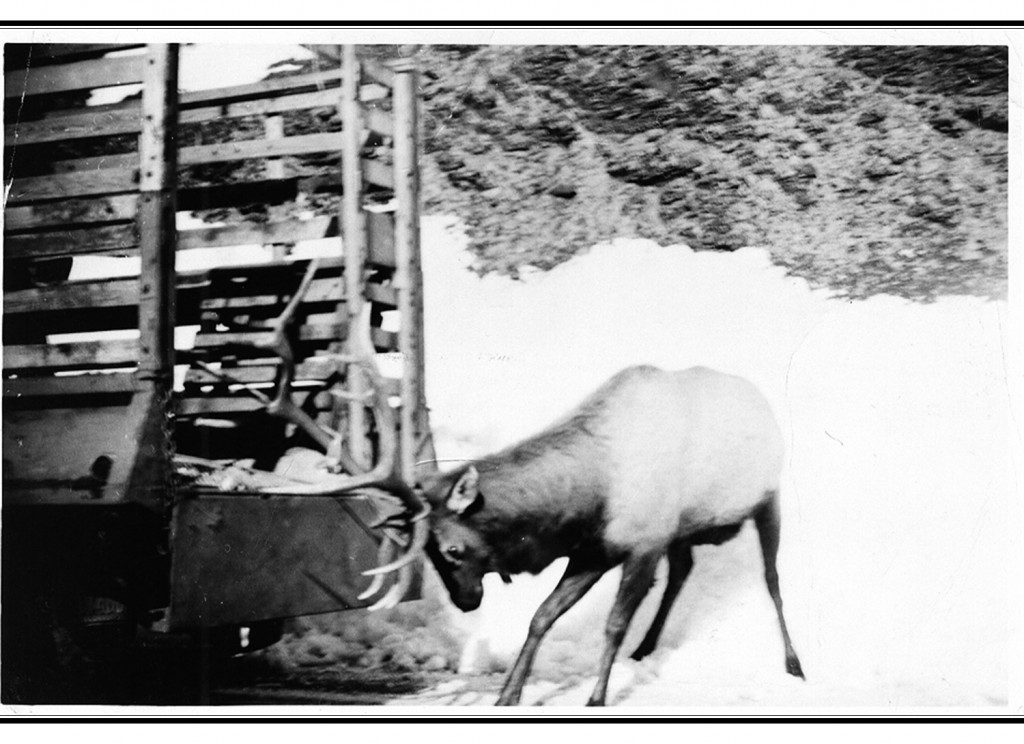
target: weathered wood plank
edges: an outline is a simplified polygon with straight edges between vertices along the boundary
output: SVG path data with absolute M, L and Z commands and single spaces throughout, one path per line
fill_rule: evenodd
M 108 44 L 53 43 L 36 43 L 31 45 L 31 59 L 34 64 L 64 63 L 84 59 L 98 58 L 110 53 L 140 48 L 146 45 L 140 43 Z
M 33 288 L 4 293 L 4 315 L 12 315 L 27 313 L 39 313 L 90 308 L 105 308 L 138 305 L 138 280 L 133 278 L 83 282 L 68 282 L 62 285 Z
M 5 258 L 24 257 L 39 257 L 58 254 L 78 254 L 111 249 L 123 250 L 125 255 L 136 255 L 137 237 L 134 226 L 130 224 L 136 210 L 137 197 L 133 195 L 95 200 L 71 200 L 5 210 L 6 227 L 11 230 L 45 227 L 51 224 L 65 230 L 7 235 L 5 242 Z M 178 235 L 177 250 L 208 249 L 240 245 L 266 245 L 339 237 L 337 219 L 329 216 L 321 216 L 306 220 L 292 220 L 211 227 L 181 231 Z M 389 213 L 371 213 L 367 215 L 368 239 L 368 261 L 377 266 L 394 268 L 395 264 L 393 219 Z M 84 223 L 116 220 L 130 223 L 102 228 L 82 229 Z
M 107 373 L 55 376 L 9 378 L 3 380 L 3 396 L 10 398 L 31 398 L 76 395 L 98 396 L 131 394 L 141 390 L 141 386 L 134 372 L 125 373 Z
M 250 159 L 331 152 L 340 151 L 342 142 L 341 133 L 323 133 L 271 139 L 259 139 L 204 145 L 182 148 L 179 155 L 181 165 L 186 166 Z
M 114 104 L 48 113 L 41 119 L 5 125 L 5 144 L 9 147 L 53 141 L 137 133 L 142 130 L 141 111 L 138 99 Z M 200 105 L 207 102 L 206 92 L 182 93 L 181 100 L 186 108 L 180 112 L 179 124 L 193 124 L 207 121 L 267 115 L 320 108 L 338 107 L 338 80 L 336 72 L 332 86 L 301 93 L 291 93 L 274 90 L 264 91 L 268 97 L 216 103 L 212 105 Z M 373 107 L 365 107 L 365 122 L 368 128 L 377 133 L 390 136 L 394 130 L 389 112 Z
M 264 331 L 234 332 L 198 333 L 195 339 L 195 349 L 203 349 L 245 347 L 263 350 L 269 348 L 274 334 Z M 347 329 L 337 321 L 337 315 L 318 314 L 310 316 L 311 321 L 299 326 L 298 340 L 308 342 L 344 340 L 347 336 Z M 370 332 L 375 346 L 380 350 L 393 350 L 397 348 L 397 334 L 374 327 Z
M 84 90 L 121 85 L 142 83 L 145 57 L 139 55 L 84 61 L 60 65 L 32 66 L 26 69 L 8 71 L 5 75 L 5 98 Z
M 292 243 L 340 236 L 336 217 L 320 216 L 308 220 L 296 220 L 278 221 L 259 224 L 250 223 L 181 231 L 178 237 L 178 249 L 196 249 L 243 245 L 265 245 L 279 243 Z M 388 213 L 369 213 L 367 217 L 368 239 L 368 261 L 373 264 L 388 267 L 395 267 L 393 218 Z
M 27 369 L 48 368 L 52 370 L 133 366 L 138 360 L 138 341 L 134 339 L 124 340 L 91 341 L 59 344 L 4 345 L 3 350 L 3 364 L 5 372 Z
M 96 223 L 113 223 L 134 221 L 137 211 L 138 196 L 134 194 L 87 199 L 67 199 L 62 201 L 22 206 L 7 207 L 4 211 L 4 229 L 9 232 L 45 228 L 74 228 Z
M 32 202 L 87 196 L 122 194 L 137 190 L 139 173 L 136 159 L 136 167 L 128 168 L 109 168 L 97 171 L 68 173 L 59 175 L 13 179 L 7 202 L 14 205 Z
M 138 100 L 133 100 L 120 109 L 97 110 L 93 109 L 79 110 L 63 116 L 49 116 L 40 120 L 18 122 L 4 126 L 5 144 L 8 148 L 49 142 L 137 133 L 141 130 L 141 110 Z
M 217 105 L 221 106 L 252 99 L 264 98 L 285 93 L 307 92 L 340 86 L 340 70 L 327 70 L 318 72 L 272 79 L 250 84 L 184 92 L 180 95 L 179 104 L 183 114 L 190 109 L 206 106 Z
M 341 133 L 326 133 L 271 140 L 260 139 L 187 147 L 179 150 L 179 165 L 181 168 L 218 162 L 233 162 L 239 160 L 338 152 L 337 158 L 341 158 L 340 149 Z M 138 154 L 126 153 L 65 160 L 55 163 L 55 168 L 61 171 L 61 175 L 26 178 L 21 181 L 37 181 L 42 179 L 61 178 L 74 173 L 87 175 L 101 169 L 110 170 L 135 168 L 138 162 Z M 390 167 L 375 159 L 362 159 L 363 178 L 375 186 L 389 189 L 393 187 L 393 176 Z M 290 179 L 267 178 L 247 183 L 284 183 Z M 323 183 L 341 182 L 340 176 L 327 176 Z
M 344 374 L 347 366 L 338 360 L 327 357 L 312 356 L 296 366 L 295 382 L 322 382 L 337 374 Z M 278 370 L 277 364 L 244 364 L 223 370 L 239 383 L 252 384 L 269 384 L 275 381 Z M 184 380 L 184 395 L 202 394 L 198 389 L 203 386 L 214 385 L 223 386 L 225 381 L 202 369 L 192 368 L 187 371 Z M 400 381 L 395 378 L 383 378 L 385 392 L 389 395 L 400 395 Z
M 11 316 L 34 313 L 43 313 L 96 308 L 130 307 L 138 304 L 138 278 L 130 277 L 97 281 L 68 282 L 58 286 L 39 287 L 4 293 L 4 313 Z M 178 308 L 179 319 L 192 317 L 199 306 L 202 288 L 209 285 L 208 272 L 180 272 L 177 279 L 179 295 Z M 344 300 L 344 284 L 340 276 L 314 279 L 305 298 L 305 303 L 320 303 Z M 392 287 L 369 283 L 366 291 L 371 300 L 380 304 L 394 306 L 397 301 L 395 291 Z M 233 267 L 232 276 L 243 277 L 245 267 Z M 262 265 L 261 269 L 271 265 Z
M 134 224 L 126 224 L 94 228 L 76 229 L 18 235 L 7 235 L 4 240 L 4 258 L 34 258 L 63 255 L 77 255 L 118 250 L 134 254 L 139 241 L 138 230 Z
M 296 381 L 323 381 L 335 374 L 344 372 L 346 365 L 334 358 L 313 356 L 296 365 Z M 277 364 L 246 364 L 227 368 L 223 371 L 239 382 L 252 384 L 273 382 L 278 370 Z M 199 368 L 191 368 L 186 374 L 184 381 L 185 386 L 196 385 L 224 384 L 222 380 L 209 372 Z
M 380 61 L 368 57 L 360 58 L 361 66 L 366 77 L 374 82 L 387 88 L 394 88 L 394 72 Z M 320 44 L 302 44 L 303 47 L 315 53 L 322 58 L 334 64 L 339 64 L 343 58 L 338 45 Z

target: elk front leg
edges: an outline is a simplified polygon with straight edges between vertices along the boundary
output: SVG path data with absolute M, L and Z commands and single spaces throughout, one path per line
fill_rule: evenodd
M 507 678 L 496 704 L 506 706 L 515 705 L 519 703 L 523 687 L 531 669 L 534 657 L 542 639 L 554 622 L 581 598 L 598 580 L 607 571 L 607 566 L 602 564 L 597 566 L 570 558 L 566 571 L 553 591 L 541 604 L 531 621 L 527 638 Z
M 606 692 L 612 666 L 634 613 L 653 583 L 659 554 L 631 557 L 623 564 L 622 578 L 616 599 L 608 619 L 606 629 L 606 645 L 599 671 L 597 683 L 587 704 L 589 706 L 603 706 L 605 702 Z

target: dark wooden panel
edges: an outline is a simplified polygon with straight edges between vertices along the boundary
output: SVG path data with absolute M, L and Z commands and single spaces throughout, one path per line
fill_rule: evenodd
M 139 83 L 143 80 L 144 58 L 141 54 L 107 59 L 90 60 L 61 65 L 32 66 L 26 69 L 8 71 L 5 75 L 5 98 L 70 91 L 85 90 L 118 85 Z
M 243 623 L 365 606 L 378 597 L 358 601 L 357 597 L 371 582 L 361 572 L 376 565 L 376 535 L 365 525 L 379 516 L 389 516 L 395 507 L 381 505 L 381 513 L 364 496 L 343 499 L 290 496 L 261 497 L 230 493 L 181 500 L 174 509 L 172 529 L 174 533 L 170 622 L 172 628 Z M 419 580 L 410 596 L 418 596 Z
M 72 406 L 45 408 L 8 409 L 9 400 L 5 401 L 3 421 L 4 481 L 3 497 L 5 506 L 12 503 L 57 503 L 106 504 L 122 502 L 128 497 L 130 474 L 139 447 L 136 434 L 149 410 L 150 397 L 144 393 L 128 396 L 126 405 Z M 110 470 L 106 485 L 101 487 L 90 476 L 97 458 L 109 458 Z

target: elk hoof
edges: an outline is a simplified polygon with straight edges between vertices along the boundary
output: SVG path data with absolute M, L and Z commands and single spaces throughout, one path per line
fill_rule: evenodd
M 630 656 L 631 660 L 639 661 L 647 657 L 654 649 L 643 644 L 640 644 Z
M 605 707 L 605 701 L 603 697 L 601 698 L 590 698 L 586 704 L 586 707 Z
M 796 657 L 792 657 L 786 659 L 786 670 L 788 674 L 798 677 L 801 679 L 805 679 L 800 662 Z

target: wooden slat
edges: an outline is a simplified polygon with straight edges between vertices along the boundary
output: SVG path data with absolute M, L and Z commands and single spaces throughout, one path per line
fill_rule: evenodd
M 4 240 L 4 259 L 31 257 L 35 258 L 62 255 L 77 255 L 116 250 L 134 253 L 138 243 L 138 232 L 135 225 L 129 224 L 92 228 L 67 230 L 20 235 L 6 236 Z
M 119 255 L 137 255 L 138 236 L 134 224 L 126 224 L 84 229 L 72 220 L 130 215 L 135 209 L 136 197 L 115 197 L 90 204 L 81 200 L 81 209 L 58 209 L 72 202 L 53 202 L 54 227 L 66 227 L 60 231 L 37 232 L 9 235 L 5 239 L 5 258 L 36 257 L 79 254 L 117 250 Z M 216 248 L 241 245 L 270 245 L 338 237 L 337 219 L 329 216 L 321 216 L 306 220 L 292 220 L 211 227 L 182 231 L 178 235 L 177 250 Z M 368 217 L 369 262 L 378 266 L 395 267 L 393 218 L 387 213 L 370 213 Z M 8 209 L 5 214 L 9 228 L 45 226 L 46 210 L 40 208 L 48 205 Z M 124 200 L 113 204 L 114 199 Z
M 135 134 L 141 131 L 141 108 L 138 100 L 133 100 L 116 109 L 105 109 L 89 108 L 60 116 L 49 116 L 40 120 L 19 122 L 5 126 L 5 146 L 11 147 L 49 142 L 127 134 Z
M 365 76 L 374 82 L 393 90 L 395 84 L 395 73 L 388 67 L 379 61 L 369 58 L 365 58 L 360 60 L 363 72 Z
M 190 418 L 200 416 L 232 415 L 265 412 L 265 406 L 258 400 L 249 395 L 240 392 L 230 396 L 181 396 L 177 405 L 177 416 L 184 418 Z M 314 409 L 318 411 L 331 411 L 331 401 L 327 396 L 317 395 L 315 399 Z
M 133 372 L 125 373 L 108 373 L 59 376 L 27 377 L 3 379 L 3 393 L 4 397 L 21 399 L 28 398 L 73 395 L 120 395 L 134 393 L 141 389 L 138 380 Z
M 323 133 L 288 137 L 277 139 L 262 139 L 231 142 L 182 148 L 178 155 L 182 166 L 270 157 L 276 157 L 339 151 L 341 147 L 341 133 Z
M 4 210 L 4 227 L 7 232 L 13 231 L 63 227 L 72 228 L 97 223 L 120 223 L 134 221 L 137 211 L 138 196 L 134 194 L 88 199 L 71 199 L 18 207 L 9 207 Z
M 247 100 L 263 98 L 288 93 L 306 92 L 340 86 L 340 70 L 327 70 L 314 73 L 277 78 L 244 85 L 185 92 L 180 95 L 179 104 L 184 117 L 187 110 L 206 106 L 216 105 L 223 106 Z
M 143 78 L 144 57 L 139 55 L 78 62 L 64 65 L 52 65 L 32 67 L 26 70 L 10 71 L 5 74 L 5 98 L 83 90 L 120 85 L 141 83 Z
M 93 341 L 59 344 L 7 345 L 3 347 L 4 372 L 25 369 L 48 368 L 52 370 L 86 368 L 94 368 L 128 366 L 135 364 L 138 358 L 138 340 L 119 340 Z
M 139 295 L 137 278 L 130 277 L 98 281 L 67 282 L 62 285 L 33 288 L 4 293 L 4 315 L 13 315 L 98 308 L 130 307 L 137 304 Z M 339 301 L 344 298 L 342 277 L 338 276 L 317 279 L 312 282 L 305 302 L 328 302 Z M 208 272 L 199 271 L 178 273 L 179 294 L 185 289 L 190 289 L 198 295 L 198 290 L 208 284 Z M 391 287 L 369 284 L 366 291 L 373 301 L 393 306 L 396 301 L 395 291 Z M 179 297 L 179 321 L 190 303 L 188 294 Z M 244 267 L 237 267 L 237 271 L 232 270 L 234 276 L 244 276 Z M 268 264 L 257 268 L 265 269 Z
M 5 144 L 9 147 L 20 144 L 34 144 L 43 142 L 136 133 L 141 132 L 141 110 L 138 99 L 122 103 L 47 114 L 43 119 L 18 123 L 5 126 Z M 198 108 L 181 112 L 179 124 L 191 124 L 208 121 L 261 115 L 332 106 L 337 104 L 337 91 L 328 89 L 319 91 Z
M 312 356 L 296 366 L 295 382 L 321 382 L 336 374 L 344 374 L 346 365 L 336 360 L 325 357 Z M 272 364 L 244 364 L 225 369 L 224 372 L 240 383 L 251 384 L 269 384 L 275 381 L 279 366 Z M 198 395 L 200 387 L 209 385 L 224 386 L 224 380 L 200 368 L 192 368 L 187 371 L 184 381 L 184 395 Z M 400 381 L 395 378 L 383 378 L 384 390 L 387 395 L 398 395 L 400 391 Z
M 326 133 L 283 138 L 279 140 L 260 139 L 187 147 L 179 150 L 179 166 L 186 167 L 212 163 L 307 154 L 340 152 L 340 133 Z M 138 156 L 135 152 L 58 161 L 55 165 L 62 175 L 20 179 L 24 182 L 31 182 L 37 189 L 47 187 L 45 179 L 63 178 L 76 173 L 85 178 L 99 169 L 110 171 L 118 169 L 130 170 L 137 165 Z M 394 181 L 391 168 L 377 160 L 362 159 L 364 179 L 381 188 L 392 189 Z M 94 189 L 90 191 L 83 190 L 79 193 L 105 193 Z M 266 179 L 270 184 L 282 179 Z M 340 177 L 334 175 L 333 179 L 340 183 Z M 45 181 L 40 185 L 35 183 L 39 181 Z
M 61 63 L 84 59 L 98 58 L 110 53 L 140 48 L 146 45 L 140 43 L 124 44 L 113 44 L 43 43 L 31 44 L 31 62 L 40 64 Z
M 269 348 L 274 334 L 264 331 L 230 332 L 200 333 L 195 336 L 195 349 L 207 349 L 229 347 L 246 347 L 264 351 Z M 348 332 L 338 321 L 335 314 L 317 314 L 310 317 L 310 321 L 300 326 L 298 337 L 300 341 L 332 341 L 346 338 Z M 397 348 L 397 334 L 376 327 L 370 330 L 374 345 L 379 349 L 391 350 Z
M 4 293 L 4 315 L 99 308 L 120 307 L 138 305 L 138 279 L 133 277 L 127 278 L 85 282 L 68 282 L 62 285 L 33 288 Z
M 313 356 L 296 365 L 296 381 L 322 381 L 335 374 L 344 372 L 346 365 L 336 359 Z M 276 364 L 253 364 L 251 365 L 241 365 L 227 368 L 223 371 L 239 382 L 252 384 L 274 382 L 278 368 Z M 190 368 L 186 374 L 184 381 L 186 386 L 195 385 L 223 384 L 222 380 L 209 372 L 199 368 Z
M 178 250 L 189 249 L 212 248 L 239 245 L 265 245 L 279 243 L 292 243 L 310 240 L 339 237 L 337 218 L 326 216 L 320 216 L 307 220 L 292 220 L 271 222 L 260 224 L 250 223 L 183 231 L 178 234 Z M 395 267 L 393 229 L 393 219 L 389 213 L 369 213 L 367 217 L 369 252 L 368 259 L 371 264 L 389 267 Z
M 96 171 L 16 179 L 12 183 L 8 198 L 9 204 L 23 204 L 36 201 L 42 201 L 86 196 L 127 193 L 137 189 L 138 175 L 138 167 L 131 168 L 112 168 Z
M 46 113 L 42 119 L 5 125 L 5 143 L 8 147 L 46 142 L 137 133 L 141 130 L 141 110 L 137 99 L 114 104 Z M 179 124 L 193 124 L 208 121 L 257 116 L 328 107 L 337 107 L 338 102 L 337 80 L 333 86 L 301 93 L 291 93 L 267 89 L 264 94 L 268 97 L 218 103 L 214 105 L 198 105 L 207 101 L 206 92 L 181 94 L 182 105 L 194 106 L 181 111 Z M 366 107 L 365 122 L 368 128 L 377 133 L 390 136 L 394 130 L 389 112 L 373 107 Z

